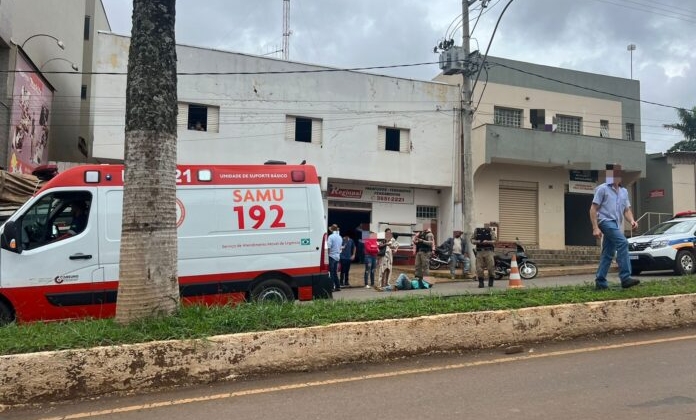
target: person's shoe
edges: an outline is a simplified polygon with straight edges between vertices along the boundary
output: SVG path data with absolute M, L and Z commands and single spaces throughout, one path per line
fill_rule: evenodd
M 372 286 L 366 285 L 365 284 L 365 288 L 370 289 L 371 287 Z
M 488 287 L 493 287 L 494 285 L 494 278 L 489 278 L 488 285 Z
M 621 287 L 625 289 L 630 288 L 632 287 L 640 284 L 640 281 L 636 279 L 630 278 L 626 279 L 621 282 Z
M 596 283 L 595 286 L 595 290 L 607 290 L 609 285 L 601 283 Z
M 341 289 L 339 286 L 338 288 L 334 288 L 334 292 L 341 291 Z
M 345 288 L 349 288 L 352 287 L 350 284 L 346 283 L 343 287 Z
M 481 278 L 479 278 L 478 281 L 478 286 L 479 288 L 483 288 L 485 287 L 484 282 L 485 281 Z
M 456 278 L 454 274 L 451 274 L 450 278 L 453 280 Z

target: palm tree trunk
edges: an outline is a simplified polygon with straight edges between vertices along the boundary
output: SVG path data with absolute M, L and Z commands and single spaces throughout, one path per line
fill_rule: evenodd
M 177 89 L 175 29 L 175 0 L 134 0 L 132 36 L 129 54 L 126 101 L 125 154 L 125 171 L 119 285 L 116 312 L 116 322 L 124 324 L 146 317 L 172 314 L 177 310 L 179 303 L 177 264 L 176 199 L 176 145 Z

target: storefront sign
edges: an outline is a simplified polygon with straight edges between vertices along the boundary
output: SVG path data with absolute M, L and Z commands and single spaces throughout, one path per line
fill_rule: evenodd
M 592 182 L 574 181 L 570 180 L 569 183 L 569 193 L 593 194 L 596 187 L 596 183 Z
M 408 204 L 414 204 L 414 190 L 410 188 L 397 187 L 377 186 L 370 185 L 362 186 L 348 184 L 328 183 L 327 198 L 332 199 L 373 202 Z
M 598 179 L 598 172 L 589 170 L 569 170 L 569 181 L 576 181 L 596 183 Z
M 665 190 L 663 189 L 657 189 L 653 190 L 650 190 L 649 193 L 649 198 L 663 198 L 665 195 Z

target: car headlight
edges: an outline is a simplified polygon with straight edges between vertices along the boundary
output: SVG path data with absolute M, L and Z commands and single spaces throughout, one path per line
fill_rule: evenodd
M 666 240 L 661 240 L 657 241 L 652 241 L 650 245 L 651 248 L 653 249 L 657 249 L 662 248 L 668 246 L 668 241 Z

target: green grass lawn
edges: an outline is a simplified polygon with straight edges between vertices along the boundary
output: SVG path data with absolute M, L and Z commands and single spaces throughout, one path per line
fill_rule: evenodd
M 450 297 L 420 296 L 381 299 L 368 301 L 320 300 L 307 304 L 243 304 L 232 307 L 183 307 L 176 316 L 146 320 L 127 326 L 119 326 L 111 320 L 89 320 L 0 326 L 0 355 L 144 342 L 157 340 L 201 338 L 214 335 L 271 330 L 283 328 L 316 326 L 344 322 L 416 317 L 427 315 L 521 308 L 560 304 L 696 293 L 696 282 L 694 277 L 687 276 L 669 280 L 646 282 L 635 288 L 623 290 L 617 286 L 605 291 L 595 291 L 592 284 L 551 288 L 536 288 L 512 290 L 496 290 L 484 295 L 475 294 Z

